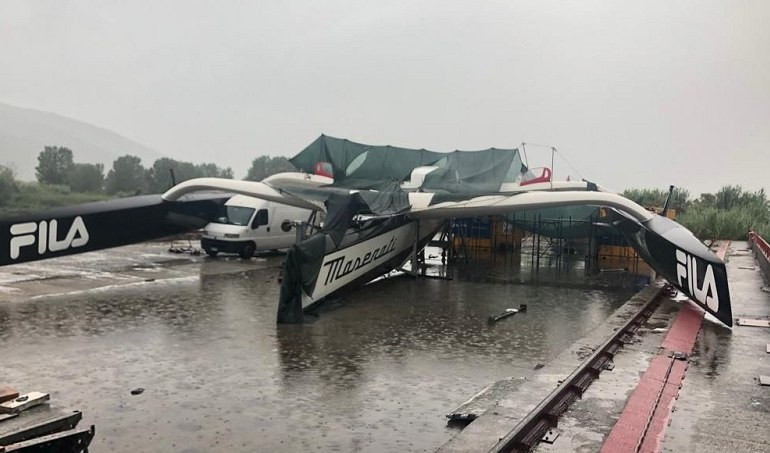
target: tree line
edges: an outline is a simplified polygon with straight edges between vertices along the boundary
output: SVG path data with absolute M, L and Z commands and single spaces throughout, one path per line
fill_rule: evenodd
M 737 240 L 745 239 L 749 230 L 756 231 L 765 238 L 770 238 L 770 202 L 764 189 L 753 192 L 736 185 L 723 186 L 717 193 L 704 193 L 695 198 L 685 189 L 674 189 L 669 206 L 677 211 L 677 221 L 686 227 L 702 240 L 726 239 Z M 667 191 L 656 189 L 628 189 L 621 194 L 645 207 L 662 207 L 668 195 Z
M 198 177 L 234 178 L 232 168 L 222 168 L 214 163 L 195 163 L 166 158 L 156 159 L 150 167 L 145 167 L 139 157 L 127 154 L 116 159 L 105 175 L 105 165 L 75 162 L 72 150 L 59 146 L 47 146 L 39 153 L 36 171 L 37 183 L 28 183 L 17 180 L 11 167 L 0 166 L 0 214 L 15 213 L 113 197 L 165 192 L 172 184 L 170 169 L 174 171 L 175 183 Z M 701 239 L 744 239 L 749 230 L 757 231 L 766 238 L 770 238 L 770 204 L 764 189 L 755 192 L 747 191 L 739 186 L 725 186 L 715 193 L 704 193 L 695 198 L 686 189 L 676 188 L 672 193 L 670 208 L 677 210 L 677 220 Z M 244 179 L 258 181 L 276 173 L 296 170 L 285 157 L 260 156 L 253 159 Z M 627 189 L 622 195 L 646 207 L 663 207 L 669 191 L 657 189 Z
M 106 193 L 111 195 L 124 194 L 157 193 L 165 191 L 171 184 L 171 170 L 173 170 L 178 182 L 199 177 L 208 177 L 233 178 L 233 173 L 231 168 L 221 168 L 213 163 L 194 164 L 190 162 L 180 161 L 168 158 L 159 158 L 148 168 L 144 167 L 140 158 L 132 155 L 124 155 L 113 161 L 112 167 L 105 176 L 103 164 L 75 163 L 72 151 L 66 147 L 46 146 L 37 157 L 36 178 L 39 184 L 68 186 L 74 192 Z
M 0 164 L 0 207 L 5 207 L 4 213 L 16 213 L 31 209 L 42 209 L 59 205 L 117 197 L 143 194 L 162 193 L 176 183 L 200 177 L 234 178 L 233 170 L 229 167 L 223 168 L 213 163 L 195 163 L 167 158 L 160 158 L 154 161 L 151 166 L 145 167 L 140 158 L 133 155 L 123 155 L 114 160 L 110 169 L 106 173 L 103 163 L 76 163 L 73 150 L 62 146 L 47 146 L 37 155 L 36 182 L 30 183 L 18 180 L 12 168 Z M 295 170 L 294 166 L 284 157 L 259 156 L 253 159 L 245 179 L 257 181 L 276 173 Z M 172 182 L 171 170 L 175 178 Z

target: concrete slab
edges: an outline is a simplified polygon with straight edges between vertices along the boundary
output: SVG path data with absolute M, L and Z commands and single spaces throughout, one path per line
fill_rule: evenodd
M 663 288 L 659 283 L 646 288 L 632 298 L 612 315 L 607 320 L 544 366 L 536 371 L 526 380 L 517 382 L 495 395 L 498 400 L 496 404 L 490 407 L 463 430 L 436 451 L 443 453 L 454 452 L 476 452 L 489 450 L 517 424 L 522 420 L 552 391 L 581 364 L 584 359 L 591 355 L 594 350 L 603 343 L 650 299 L 656 297 Z M 648 326 L 639 330 L 640 335 L 651 332 L 660 326 L 656 324 L 652 329 Z M 600 375 L 600 381 L 605 374 L 613 372 L 606 371 Z M 562 443 L 560 437 L 553 445 Z
M 642 376 L 655 358 L 659 357 L 660 347 L 670 327 L 680 310 L 682 303 L 666 298 L 645 324 L 639 329 L 635 344 L 628 345 L 619 351 L 614 358 L 615 368 L 610 372 L 604 371 L 598 380 L 593 383 L 584 394 L 582 399 L 575 402 L 559 420 L 558 425 L 561 435 L 553 445 L 541 443 L 533 451 L 538 452 L 552 452 L 575 451 L 591 452 L 600 450 L 605 438 L 616 423 L 628 400 L 638 386 Z

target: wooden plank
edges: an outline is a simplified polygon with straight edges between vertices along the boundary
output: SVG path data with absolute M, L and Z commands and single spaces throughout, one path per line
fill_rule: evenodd
M 9 386 L 4 384 L 0 384 L 0 403 L 2 403 L 16 398 L 19 396 L 19 392 L 13 388 Z
M 739 318 L 736 323 L 740 326 L 763 327 L 770 327 L 770 321 L 766 320 Z

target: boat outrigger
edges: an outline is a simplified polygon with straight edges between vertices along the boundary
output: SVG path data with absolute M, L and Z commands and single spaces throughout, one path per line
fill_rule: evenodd
M 553 181 L 550 169 L 528 169 L 516 148 L 444 153 L 387 146 L 371 146 L 323 135 L 290 160 L 300 172 L 280 173 L 259 182 L 204 178 L 183 181 L 162 195 L 143 196 L 76 206 L 0 221 L 0 230 L 6 239 L 0 242 L 0 266 L 128 244 L 202 227 L 218 213 L 221 205 L 233 194 L 241 194 L 324 213 L 326 218 L 313 234 L 288 250 L 277 316 L 278 323 L 303 322 L 303 313 L 332 295 L 358 286 L 396 268 L 427 244 L 448 218 L 503 214 L 521 210 L 578 205 L 602 206 L 612 213 L 610 224 L 621 232 L 650 266 L 724 324 L 733 325 L 725 264 L 688 230 L 672 220 L 650 212 L 634 202 L 587 181 Z

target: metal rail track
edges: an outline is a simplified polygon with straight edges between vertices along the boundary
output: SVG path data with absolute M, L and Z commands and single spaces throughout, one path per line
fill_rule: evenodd
M 515 452 L 525 452 L 537 445 L 548 431 L 556 427 L 560 416 L 565 413 L 574 401 L 581 397 L 586 390 L 612 360 L 617 351 L 627 344 L 638 328 L 649 318 L 660 302 L 661 296 L 666 292 L 666 288 L 662 288 L 655 297 L 646 302 L 633 317 L 627 321 L 571 374 L 518 424 L 490 450 L 490 453 Z

